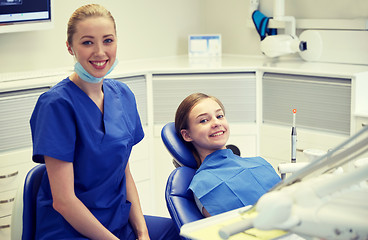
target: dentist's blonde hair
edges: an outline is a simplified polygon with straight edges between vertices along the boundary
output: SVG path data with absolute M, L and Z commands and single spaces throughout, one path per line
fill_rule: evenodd
M 72 46 L 72 41 L 73 37 L 77 30 L 76 27 L 77 23 L 91 17 L 105 17 L 111 19 L 114 25 L 115 35 L 116 33 L 116 24 L 114 19 L 111 13 L 107 9 L 102 6 L 98 4 L 89 4 L 80 7 L 74 11 L 69 20 L 67 26 L 67 41 L 70 46 Z

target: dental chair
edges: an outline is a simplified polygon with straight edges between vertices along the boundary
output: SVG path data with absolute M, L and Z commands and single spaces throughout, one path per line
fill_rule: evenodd
M 24 185 L 19 188 L 17 193 L 13 207 L 11 227 L 11 239 L 14 240 L 35 240 L 36 218 L 36 208 L 37 194 L 40 186 L 41 180 L 43 175 L 46 170 L 45 164 L 39 164 L 30 170 L 26 176 L 24 183 Z
M 166 148 L 173 157 L 173 162 L 176 167 L 172 172 L 168 178 L 165 193 L 166 204 L 170 215 L 173 220 L 179 233 L 182 225 L 204 218 L 197 207 L 194 198 L 193 194 L 188 188 L 197 168 L 197 164 L 191 152 L 176 133 L 174 122 L 170 122 L 164 126 L 161 132 L 161 137 Z
M 197 169 L 197 164 L 192 153 L 181 139 L 176 132 L 174 122 L 170 122 L 164 126 L 161 132 L 161 137 L 165 146 L 174 159 L 173 158 L 173 163 L 176 167 L 169 176 L 167 182 L 165 193 L 165 197 L 169 213 L 174 222 L 179 233 L 181 226 L 187 223 L 199 220 L 204 218 L 196 205 L 193 194 L 188 188 Z M 240 155 L 239 149 L 234 145 L 227 145 L 226 147 L 234 152 L 234 154 Z

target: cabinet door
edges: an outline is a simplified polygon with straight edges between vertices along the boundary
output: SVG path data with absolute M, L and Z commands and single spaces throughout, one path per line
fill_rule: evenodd
M 10 229 L 12 209 L 16 190 L 18 189 L 18 185 L 23 183 L 24 177 L 30 168 L 34 165 L 31 159 L 31 154 L 30 147 L 32 146 L 29 120 L 39 95 L 51 88 L 47 86 L 46 87 L 22 89 L 10 91 L 1 91 L 0 94 L 0 197 L 0 239 L 10 239 Z
M 12 239 L 10 237 L 11 216 L 8 216 L 0 218 L 0 239 L 4 240 L 8 240 Z
M 31 146 L 31 135 L 30 131 L 29 120 L 36 102 L 40 94 L 48 90 L 50 87 L 43 87 L 41 88 L 29 89 L 6 92 L 0 92 L 0 152 L 7 151 L 18 148 L 27 147 Z
M 115 80 L 123 82 L 131 89 L 135 96 L 137 104 L 138 111 L 143 125 L 147 125 L 148 124 L 148 120 L 147 99 L 147 84 L 146 79 L 144 75 L 140 75 L 136 76 L 116 78 L 115 79 Z
M 367 128 L 368 126 L 368 116 L 355 116 L 354 121 L 355 119 L 355 126 L 354 133 L 356 133 L 360 131 L 365 127 Z M 362 156 L 360 157 L 363 158 L 367 158 L 367 162 L 368 160 L 368 152 L 367 152 Z
M 356 129 L 355 127 L 354 132 L 358 132 L 359 131 L 364 127 L 368 127 L 368 116 L 366 117 L 361 116 L 357 116 L 355 117 L 355 121 Z
M 347 138 L 350 134 L 351 104 L 351 79 L 296 75 L 273 73 L 265 73 L 262 81 L 263 89 L 262 95 L 263 107 L 263 124 L 261 128 L 261 142 L 260 140 L 261 154 L 271 160 L 276 165 L 281 162 L 288 162 L 291 158 L 291 129 L 293 122 L 293 116 L 292 109 L 296 108 L 297 149 L 299 149 L 297 156 L 297 161 L 306 160 L 301 152 L 305 149 L 310 148 L 314 148 L 327 151 Z
M 327 131 L 335 133 L 349 135 L 350 131 L 351 107 L 351 79 L 322 77 L 313 76 L 295 75 L 272 73 L 265 73 L 263 79 L 263 123 L 274 123 L 282 125 L 291 126 L 293 120 L 292 109 L 297 108 L 296 123 L 298 127 L 313 129 L 319 131 Z
M 238 73 L 208 73 L 176 74 L 157 74 L 153 75 L 153 91 L 154 113 L 154 124 L 165 124 L 174 120 L 174 116 L 177 108 L 182 100 L 189 95 L 193 93 L 200 92 L 217 97 L 225 105 L 227 120 L 231 123 L 255 123 L 256 119 L 256 87 L 255 72 L 242 72 Z

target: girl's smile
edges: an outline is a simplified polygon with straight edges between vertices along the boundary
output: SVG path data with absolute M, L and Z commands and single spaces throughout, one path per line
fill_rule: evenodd
M 209 136 L 211 137 L 217 137 L 222 135 L 226 132 L 222 131 L 221 131 L 214 133 Z

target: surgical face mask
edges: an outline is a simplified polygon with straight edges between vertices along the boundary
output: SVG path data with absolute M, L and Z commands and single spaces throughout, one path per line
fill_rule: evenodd
M 74 68 L 74 70 L 82 80 L 83 80 L 90 83 L 97 83 L 101 82 L 103 78 L 109 74 L 115 67 L 117 65 L 118 61 L 116 58 L 114 63 L 106 74 L 102 77 L 98 78 L 93 76 L 85 70 L 79 62 L 76 62 Z

